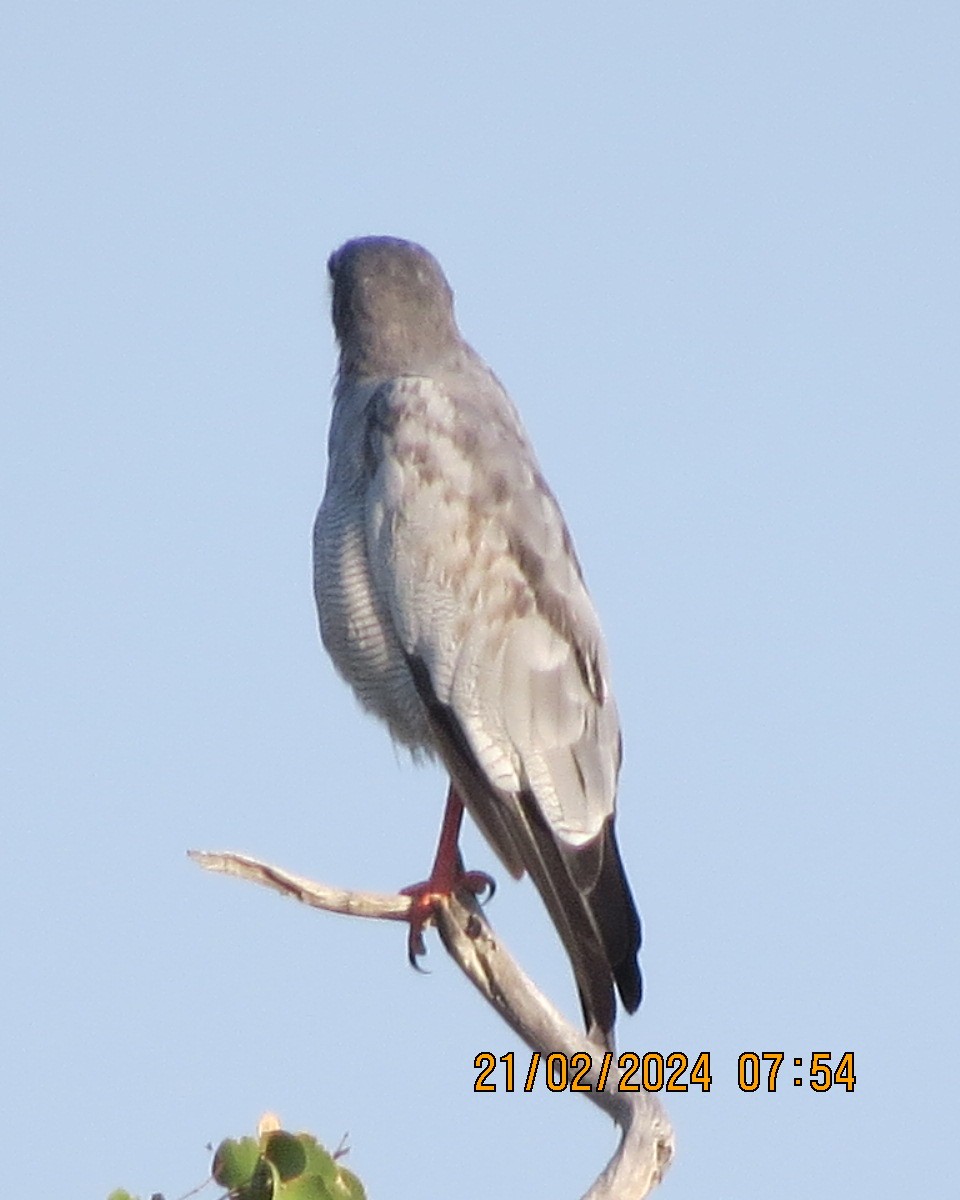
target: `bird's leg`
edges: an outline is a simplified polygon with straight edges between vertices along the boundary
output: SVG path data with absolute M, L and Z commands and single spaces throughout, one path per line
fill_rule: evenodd
M 408 958 L 412 966 L 417 966 L 417 958 L 426 953 L 423 937 L 423 929 L 433 916 L 438 902 L 464 888 L 478 895 L 488 891 L 492 896 L 495 886 L 493 878 L 482 872 L 464 870 L 458 842 L 464 811 L 464 806 L 452 782 L 449 789 L 434 862 L 428 880 L 403 888 L 401 893 L 412 898 L 409 916 Z

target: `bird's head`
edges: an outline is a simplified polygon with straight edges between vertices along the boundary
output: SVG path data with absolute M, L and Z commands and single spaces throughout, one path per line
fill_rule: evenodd
M 422 246 L 397 238 L 376 236 L 350 240 L 329 256 L 328 267 L 332 288 L 332 318 L 341 353 L 341 371 L 363 375 L 425 373 L 445 365 L 461 345 L 453 310 L 453 293 L 437 261 Z

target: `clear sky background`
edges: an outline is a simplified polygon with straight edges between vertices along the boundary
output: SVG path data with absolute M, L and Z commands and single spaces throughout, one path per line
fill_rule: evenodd
M 423 241 L 450 275 L 464 332 L 511 390 L 566 513 L 608 636 L 626 743 L 618 828 L 645 922 L 645 1005 L 619 1029 L 622 1048 L 712 1052 L 713 1091 L 667 1098 L 679 1145 L 663 1200 L 955 1196 L 958 949 L 958 402 L 960 398 L 960 7 L 954 2 L 659 3 L 121 2 L 7 1 L 0 10 L 2 393 L 0 404 L 2 719 L 0 877 L 0 1138 L 8 1166 L 45 1194 L 98 1199 L 118 1185 L 175 1199 L 204 1176 L 208 1142 L 249 1131 L 266 1108 L 334 1146 L 345 1132 L 372 1200 L 578 1197 L 616 1145 L 609 1122 L 577 1096 L 473 1094 L 475 1053 L 522 1050 L 431 941 L 428 977 L 407 969 L 403 930 L 314 913 L 188 864 L 187 847 L 245 850 L 330 882 L 389 891 L 425 875 L 445 793 L 440 771 L 410 766 L 337 678 L 319 646 L 312 603 L 308 536 L 323 484 L 333 355 L 324 266 L 329 251 L 351 235 L 386 232 Z M 530 884 L 511 884 L 471 830 L 466 859 L 502 876 L 490 918 L 545 989 L 576 1015 L 568 967 Z M 856 1051 L 856 1092 L 795 1089 L 789 1065 L 775 1094 L 738 1092 L 737 1057 L 743 1050 Z

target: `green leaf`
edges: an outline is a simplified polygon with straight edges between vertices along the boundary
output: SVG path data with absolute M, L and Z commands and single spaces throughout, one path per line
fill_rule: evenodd
M 306 1160 L 305 1173 L 318 1176 L 328 1185 L 336 1183 L 339 1169 L 333 1157 L 320 1145 L 315 1137 L 306 1133 L 301 1133 L 298 1138 L 303 1148 Z
M 250 1182 L 241 1189 L 236 1200 L 273 1200 L 278 1195 L 281 1185 L 279 1175 L 275 1166 L 268 1160 L 261 1156 L 258 1161 Z
M 298 1136 L 307 1153 L 307 1173 L 315 1173 L 323 1179 L 332 1200 L 366 1200 L 366 1194 L 359 1180 L 351 1171 L 341 1166 L 333 1156 L 322 1147 L 312 1135 L 303 1133 Z
M 282 1185 L 277 1194 L 277 1200 L 333 1200 L 333 1196 L 322 1179 L 316 1175 L 303 1175 L 298 1178 Z
M 117 1189 L 110 1193 L 106 1200 L 138 1200 L 124 1189 Z
M 262 1141 L 262 1154 L 275 1167 L 281 1182 L 295 1179 L 303 1175 L 307 1168 L 308 1156 L 301 1138 L 282 1130 L 277 1130 L 268 1134 Z
M 333 1190 L 334 1200 L 366 1200 L 366 1193 L 358 1177 L 345 1167 L 340 1167 L 336 1186 Z
M 231 1191 L 239 1189 L 251 1181 L 260 1158 L 260 1149 L 256 1140 L 248 1137 L 237 1140 L 227 1138 L 219 1145 L 215 1153 L 211 1170 L 212 1177 L 217 1183 Z

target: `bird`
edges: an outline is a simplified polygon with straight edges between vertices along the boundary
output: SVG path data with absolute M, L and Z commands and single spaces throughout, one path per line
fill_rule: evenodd
M 329 433 L 326 485 L 314 528 L 314 587 L 321 639 L 335 666 L 365 708 L 385 722 L 393 739 L 419 759 L 440 760 L 450 779 L 439 844 L 430 878 L 412 889 L 411 962 L 423 950 L 419 934 L 440 897 L 466 886 L 479 893 L 488 877 L 464 872 L 457 841 L 465 808 L 511 876 L 530 874 L 570 960 L 588 1036 L 610 1046 L 619 1003 L 633 1013 L 641 1003 L 640 921 L 615 836 L 614 817 L 623 743 L 603 636 L 564 517 L 540 467 L 514 404 L 493 372 L 459 333 L 451 288 L 437 260 L 421 245 L 395 237 L 369 236 L 347 241 L 328 258 L 333 325 L 339 352 Z

